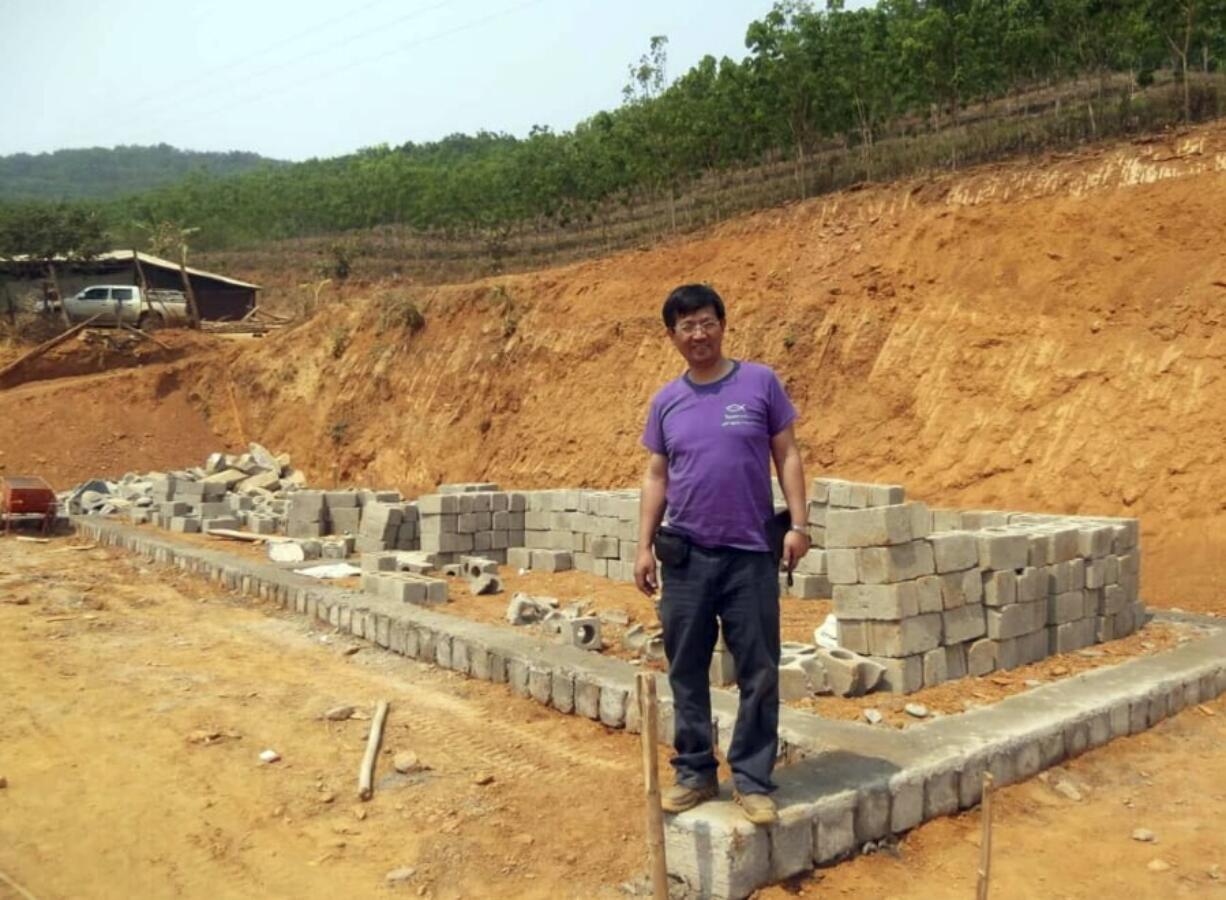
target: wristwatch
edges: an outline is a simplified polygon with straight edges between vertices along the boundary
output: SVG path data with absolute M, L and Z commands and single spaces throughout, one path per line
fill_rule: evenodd
M 809 533 L 807 528 L 801 526 L 793 525 L 789 527 L 789 531 L 799 532 L 809 538 Z

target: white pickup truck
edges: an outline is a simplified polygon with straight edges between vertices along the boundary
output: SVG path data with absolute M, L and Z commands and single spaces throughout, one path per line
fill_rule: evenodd
M 188 306 L 184 293 L 176 290 L 155 290 L 143 291 L 139 286 L 125 285 L 95 285 L 84 289 L 74 296 L 64 300 L 64 305 L 70 320 L 79 322 L 101 314 L 96 324 L 131 324 L 141 328 L 154 328 L 188 321 Z

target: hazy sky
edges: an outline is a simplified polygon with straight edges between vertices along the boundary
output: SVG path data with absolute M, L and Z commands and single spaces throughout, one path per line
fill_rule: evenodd
M 645 52 L 651 35 L 667 34 L 670 80 L 707 54 L 743 59 L 746 26 L 770 10 L 773 0 L 352 0 L 214 0 L 208 3 L 137 0 L 0 0 L 0 154 L 89 146 L 166 143 L 195 150 L 248 150 L 285 159 L 329 156 L 384 142 L 424 141 L 482 128 L 522 135 L 535 123 L 564 130 L 597 111 L 619 105 L 628 65 Z

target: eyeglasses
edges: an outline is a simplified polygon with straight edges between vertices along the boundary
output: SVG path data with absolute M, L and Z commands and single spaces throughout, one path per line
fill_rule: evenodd
M 715 319 L 704 319 L 697 321 L 687 321 L 680 323 L 676 326 L 675 330 L 684 336 L 695 336 L 698 332 L 707 333 L 713 333 L 719 328 L 721 323 Z

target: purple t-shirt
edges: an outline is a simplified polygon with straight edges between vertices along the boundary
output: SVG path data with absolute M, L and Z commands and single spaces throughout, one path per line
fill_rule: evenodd
M 720 381 L 705 385 L 693 384 L 686 374 L 666 384 L 653 398 L 641 443 L 650 451 L 668 456 L 667 517 L 669 524 L 684 532 L 699 546 L 767 551 L 765 523 L 773 513 L 770 440 L 793 422 L 797 414 L 780 381 L 768 366 L 736 361 L 732 371 Z

